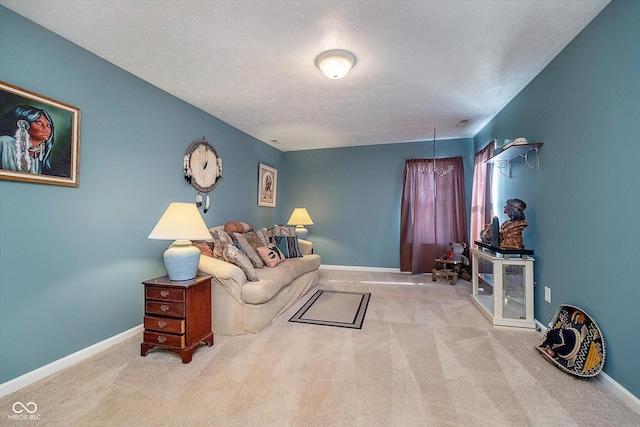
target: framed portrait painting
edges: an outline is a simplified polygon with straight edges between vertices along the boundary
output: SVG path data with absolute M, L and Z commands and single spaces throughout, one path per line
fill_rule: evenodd
M 276 207 L 277 178 L 277 170 L 268 166 L 263 164 L 259 164 L 259 173 L 258 196 L 258 206 Z
M 0 80 L 0 179 L 75 187 L 79 186 L 80 109 L 9 84 Z

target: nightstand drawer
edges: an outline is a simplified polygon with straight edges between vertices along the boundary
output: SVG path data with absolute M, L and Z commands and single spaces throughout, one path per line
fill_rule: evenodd
M 185 289 L 180 289 L 161 287 L 147 286 L 146 289 L 146 295 L 145 295 L 147 299 L 162 300 L 184 302 L 185 300 Z
M 181 334 L 185 333 L 185 321 L 182 319 L 176 319 L 161 317 L 156 317 L 144 316 L 144 329 L 150 330 L 173 333 Z
M 156 314 L 173 317 L 178 317 L 185 318 L 185 303 L 154 301 L 146 301 L 145 307 L 147 314 Z
M 168 347 L 181 348 L 185 347 L 185 335 L 179 335 L 164 333 L 149 331 L 145 331 L 143 335 L 144 342 L 146 343 Z

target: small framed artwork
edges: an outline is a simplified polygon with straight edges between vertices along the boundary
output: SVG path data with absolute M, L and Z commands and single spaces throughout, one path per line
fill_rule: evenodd
M 0 80 L 0 179 L 75 187 L 79 184 L 80 109 L 9 84 Z
M 277 170 L 268 166 L 263 164 L 259 164 L 259 173 L 258 196 L 258 206 L 275 207 L 276 205 L 277 179 Z

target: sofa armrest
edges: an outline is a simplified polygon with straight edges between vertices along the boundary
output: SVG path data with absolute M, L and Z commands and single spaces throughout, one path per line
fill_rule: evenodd
M 239 289 L 247 280 L 246 275 L 238 266 L 212 257 L 201 255 L 198 268 L 202 272 L 213 276 L 218 282 L 225 283 L 235 283 Z
M 313 253 L 313 249 L 314 243 L 310 241 L 302 239 L 298 239 L 298 244 L 300 251 L 302 255 L 308 255 Z

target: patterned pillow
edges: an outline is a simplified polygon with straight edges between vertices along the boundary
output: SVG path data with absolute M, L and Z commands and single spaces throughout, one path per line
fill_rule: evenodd
M 228 234 L 221 230 L 213 230 L 215 231 L 208 230 L 213 238 L 213 246 L 212 250 L 214 258 L 220 259 L 224 261 L 224 251 L 228 245 L 233 245 L 233 241 Z
M 213 242 L 205 241 L 192 241 L 192 245 L 196 247 L 200 250 L 201 254 L 206 256 L 213 257 Z
M 285 260 L 284 254 L 277 248 L 277 246 L 272 244 L 272 245 L 257 248 L 257 252 L 261 257 L 266 265 L 269 267 L 274 267 Z
M 302 257 L 302 255 L 299 248 L 297 236 L 291 237 L 284 236 L 280 236 L 276 235 L 274 237 L 277 248 L 284 254 L 285 258 L 291 258 Z
M 244 249 L 244 251 L 254 267 L 257 268 L 263 268 L 265 264 L 264 263 L 253 247 L 248 241 L 246 237 L 246 233 L 231 233 L 232 239 Z
M 211 231 L 210 229 L 210 234 L 213 240 L 213 242 L 214 246 L 219 245 L 227 244 L 231 244 L 234 242 L 231 238 L 225 231 L 221 230 L 217 230 Z
M 249 259 L 238 250 L 235 246 L 231 245 L 227 245 L 224 251 L 224 260 L 237 266 L 242 269 L 246 276 L 248 281 L 259 281 L 254 268 L 252 264 Z
M 256 233 L 262 242 L 262 246 L 267 246 L 271 243 L 272 239 L 272 234 L 271 235 L 270 237 L 269 232 L 270 231 L 265 228 L 260 228 L 260 229 L 256 231 Z M 274 231 L 272 230 L 271 230 L 271 234 Z
M 292 237 L 296 236 L 295 231 L 295 227 L 290 227 L 279 225 L 274 225 L 273 230 L 273 235 L 276 236 L 283 236 Z
M 266 246 L 263 242 L 261 238 L 259 236 L 255 231 L 248 231 L 250 232 L 243 233 L 243 235 L 254 250 L 257 250 L 258 247 Z

